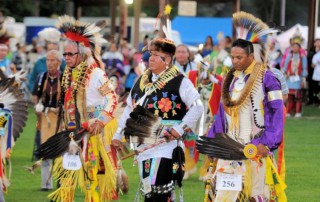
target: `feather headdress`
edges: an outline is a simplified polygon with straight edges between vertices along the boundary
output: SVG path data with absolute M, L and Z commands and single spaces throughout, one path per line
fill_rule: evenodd
M 172 8 L 170 5 L 166 5 L 163 15 L 161 16 L 162 30 L 165 36 L 165 38 L 156 38 L 151 41 L 151 45 L 154 44 L 161 44 L 162 50 L 163 51 L 173 55 L 175 54 L 176 47 L 172 37 L 172 30 L 171 21 L 169 16 Z
M 304 38 L 303 38 L 301 33 L 299 29 L 300 28 L 297 28 L 292 38 L 291 37 L 292 42 L 297 44 L 301 45 L 304 40 Z
M 1 29 L 0 32 L 0 44 L 6 44 L 10 41 L 8 40 L 13 37 L 12 35 L 8 34 L 8 33 L 5 29 Z
M 39 38 L 44 40 L 48 42 L 57 43 L 59 43 L 61 34 L 56 28 L 49 27 L 44 29 L 38 33 Z
M 163 21 L 162 24 L 162 29 L 166 37 L 166 39 L 173 41 L 172 40 L 172 30 L 171 21 L 169 17 L 169 16 L 171 12 L 172 8 L 170 5 L 166 5 L 164 13 L 162 20 Z
M 8 32 L 4 24 L 5 23 L 5 19 L 7 18 L 4 18 L 0 19 L 0 44 L 6 44 L 8 43 L 10 38 L 13 38 L 13 35 L 9 33 Z
M 233 16 L 233 21 L 236 31 L 237 35 L 237 39 L 242 39 L 248 41 L 252 43 L 254 48 L 254 57 L 257 62 L 263 63 L 265 58 L 265 54 L 264 45 L 267 41 L 267 35 L 269 34 L 278 32 L 279 31 L 268 27 L 265 23 L 251 14 L 241 11 L 240 12 L 234 13 Z
M 102 62 L 100 58 L 101 45 L 108 42 L 103 38 L 103 37 L 100 32 L 101 31 L 101 27 L 96 26 L 95 24 L 87 23 L 76 20 L 72 17 L 65 15 L 60 17 L 59 16 L 56 26 L 65 36 L 68 40 L 73 41 L 77 43 L 81 46 L 83 46 L 87 49 L 86 53 L 88 57 L 89 61 L 87 61 L 89 66 L 90 65 L 95 61 L 100 65 L 102 65 Z M 94 61 L 91 60 L 94 59 Z

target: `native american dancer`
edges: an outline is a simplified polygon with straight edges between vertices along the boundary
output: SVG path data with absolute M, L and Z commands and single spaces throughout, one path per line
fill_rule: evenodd
M 262 21 L 247 13 L 241 12 L 232 15 L 237 32 L 238 39 L 233 42 L 231 52 L 233 67 L 228 73 L 225 78 L 222 90 L 222 101 L 218 113 L 217 118 L 208 135 L 209 138 L 201 138 L 197 144 L 199 152 L 218 158 L 217 164 L 212 174 L 212 186 L 209 193 L 211 201 L 286 201 L 286 196 L 284 192 L 285 185 L 280 178 L 272 161 L 272 151 L 277 149 L 282 140 L 283 128 L 283 104 L 280 83 L 271 71 L 267 69 L 263 63 L 265 56 L 261 52 L 265 38 L 265 34 L 277 31 L 269 28 Z M 251 143 L 248 150 L 244 149 L 244 145 Z M 246 157 L 241 152 L 247 151 Z
M 164 28 L 167 38 L 157 38 L 152 41 L 149 47 L 150 54 L 149 63 L 149 68 L 138 80 L 132 89 L 127 101 L 127 106 L 120 120 L 118 129 L 113 139 L 113 145 L 119 147 L 123 134 L 130 139 L 132 143 L 137 143 L 135 146 L 139 168 L 140 177 L 142 184 L 141 190 L 145 201 L 149 201 L 166 202 L 175 200 L 174 189 L 176 183 L 180 188 L 183 175 L 184 166 L 183 142 L 181 138 L 186 131 L 194 128 L 203 111 L 203 107 L 198 93 L 190 81 L 181 74 L 176 66 L 172 66 L 172 58 L 177 48 L 171 38 L 170 20 Z M 183 200 L 182 192 L 180 192 L 180 200 Z M 167 138 L 163 138 L 165 133 Z
M 11 172 L 11 162 L 10 160 L 11 152 L 26 123 L 28 115 L 28 102 L 24 98 L 23 92 L 20 88 L 22 82 L 26 80 L 26 72 L 22 70 L 12 75 L 12 73 L 17 69 L 13 68 L 12 70 L 9 64 L 11 62 L 7 61 L 5 62 L 9 65 L 4 67 L 2 62 L 0 65 L 0 160 L 1 158 L 0 167 L 0 201 L 5 201 L 4 198 L 3 193 L 7 191 L 7 189 L 10 184 L 9 180 Z M 12 37 L 7 30 L 6 25 L 7 21 L 7 17 L 2 16 L 0 19 L 0 49 L 5 48 L 5 56 L 7 52 L 10 38 Z M 4 54 L 3 50 L 2 50 L 2 55 Z
M 188 77 L 191 81 L 200 94 L 200 98 L 204 106 L 204 115 L 199 123 L 198 127 L 199 135 L 206 135 L 207 130 L 210 128 L 213 122 L 214 118 L 217 113 L 219 106 L 221 94 L 222 77 L 214 73 L 214 69 L 210 61 L 210 57 L 206 57 L 203 61 L 198 64 L 198 70 L 193 70 L 188 73 Z M 186 137 L 185 143 L 186 147 L 192 148 L 193 154 L 195 160 L 190 162 L 189 163 L 195 167 L 196 167 L 197 160 L 199 157 L 199 152 L 195 148 L 195 144 L 197 137 L 192 139 L 190 137 Z M 208 168 L 210 163 L 209 159 L 205 155 L 203 163 L 200 169 L 200 173 L 199 180 L 203 180 L 203 178 L 207 173 Z M 186 159 L 186 168 L 192 166 L 188 166 L 188 157 Z
M 31 73 L 28 77 L 28 85 L 31 92 L 32 92 L 34 104 L 38 107 L 37 118 L 36 133 L 35 135 L 34 150 L 37 150 L 39 148 L 40 144 L 44 142 L 40 140 L 41 138 L 41 133 L 40 128 L 41 122 L 40 117 L 41 119 L 41 113 L 43 109 L 43 102 L 42 104 L 43 99 L 40 100 L 42 94 L 39 91 L 39 85 L 43 84 L 45 83 L 41 83 L 46 80 L 43 76 L 44 72 L 48 71 L 47 60 L 46 54 L 44 56 L 38 59 L 35 64 L 33 68 Z M 59 45 L 61 34 L 59 30 L 55 28 L 51 27 L 50 28 L 46 28 L 40 31 L 38 34 L 39 39 L 45 42 L 46 52 L 53 50 L 59 51 Z M 56 125 L 57 121 L 57 115 L 53 121 L 55 125 L 50 128 L 51 132 L 45 134 L 47 135 L 52 134 L 51 135 L 55 134 Z M 60 64 L 60 76 L 63 71 L 66 65 L 63 59 L 59 62 Z M 50 58 L 51 66 L 53 61 L 57 62 L 58 58 L 62 58 L 55 54 Z M 34 151 L 32 159 L 37 158 L 37 153 Z M 44 164 L 48 165 L 48 173 L 50 166 L 46 160 Z M 58 85 L 60 90 L 61 83 L 59 83 Z M 55 72 L 59 70 L 57 70 L 50 70 Z M 36 83 L 41 79 L 40 83 Z M 39 94 L 39 97 L 34 95 Z M 52 59 L 53 56 L 56 59 Z M 56 92 L 56 86 L 54 90 Z M 50 93 L 48 90 L 48 95 Z M 52 67 L 49 69 L 53 69 Z M 43 171 L 43 166 L 42 169 Z
M 301 35 L 298 34 L 292 37 L 292 43 L 293 43 L 291 52 L 287 56 L 282 70 L 286 76 L 287 83 L 289 90 L 288 100 L 287 105 L 287 117 L 290 117 L 292 112 L 294 112 L 294 116 L 297 118 L 301 117 L 302 107 L 302 88 L 306 88 L 306 78 L 308 73 L 307 70 L 307 58 L 305 54 L 301 54 L 301 47 L 302 39 Z
M 60 65 L 62 61 L 62 56 L 57 50 L 52 50 L 46 53 L 46 61 L 47 71 L 39 74 L 35 82 L 35 85 L 33 89 L 33 98 L 35 105 L 36 113 L 38 117 L 38 122 L 40 133 L 40 143 L 43 143 L 49 138 L 56 133 L 56 131 L 58 120 L 58 113 L 59 109 L 58 104 L 61 94 L 61 79 L 62 75 L 59 69 Z M 52 184 L 52 180 L 50 172 L 51 167 L 52 163 L 52 159 L 48 159 L 43 161 L 41 165 L 41 174 L 42 180 L 41 187 L 43 191 L 45 191 L 53 188 Z
M 206 60 L 214 67 L 213 72 L 215 74 L 217 74 L 223 77 L 225 76 L 232 66 L 232 64 L 230 54 L 226 49 L 227 49 L 226 44 L 226 40 L 222 33 L 221 33 L 219 34 L 218 35 L 218 41 L 217 48 L 214 49 L 211 54 L 204 58 L 204 60 Z
M 198 69 L 197 68 L 197 64 L 190 59 L 191 55 L 189 48 L 185 45 L 183 44 L 181 44 L 177 46 L 176 51 L 174 57 L 173 64 L 178 67 L 180 73 L 184 74 L 186 77 L 190 71 Z
M 3 192 L 6 192 L 8 187 L 10 183 L 8 179 L 9 177 L 11 164 L 10 158 L 12 149 L 14 146 L 17 139 L 20 135 L 26 123 L 28 115 L 28 102 L 24 99 L 24 95 L 21 89 L 19 89 L 19 85 L 23 79 L 25 81 L 25 75 L 23 72 L 19 72 L 9 78 L 5 78 L 1 76 L 2 78 L 0 81 L 0 157 L 1 161 L 0 166 L 0 201 L 4 201 Z
M 101 36 L 99 32 L 101 28 L 92 24 L 80 22 L 68 16 L 63 16 L 58 19 L 57 27 L 66 37 L 63 55 L 67 65 L 63 74 L 61 85 L 62 85 L 61 95 L 64 112 L 61 114 L 62 123 L 58 128 L 63 127 L 65 130 L 53 136 L 40 146 L 39 153 L 41 159 L 54 159 L 53 175 L 59 179 L 60 188 L 48 196 L 53 200 L 64 201 L 74 201 L 74 195 L 77 184 L 85 194 L 85 201 L 96 202 L 117 199 L 116 184 L 116 173 L 117 169 L 115 151 L 111 146 L 111 142 L 112 136 L 116 129 L 117 123 L 113 115 L 114 110 L 117 104 L 117 97 L 112 86 L 105 73 L 100 67 L 102 67 L 102 62 L 100 56 L 100 45 L 106 41 Z
M 196 172 L 197 168 L 197 164 L 199 157 L 199 153 L 196 151 L 195 146 L 195 142 L 198 136 L 197 132 L 195 133 L 190 131 L 186 136 L 185 141 L 184 139 L 185 149 L 184 148 L 185 156 L 185 167 L 184 180 L 188 179 L 190 175 Z M 191 54 L 189 49 L 185 44 L 181 44 L 176 47 L 173 63 L 179 70 L 179 72 L 183 74 L 184 76 L 189 77 L 189 73 L 193 71 L 196 71 L 197 67 L 196 63 L 190 60 L 190 58 Z M 196 84 L 194 88 L 197 88 Z

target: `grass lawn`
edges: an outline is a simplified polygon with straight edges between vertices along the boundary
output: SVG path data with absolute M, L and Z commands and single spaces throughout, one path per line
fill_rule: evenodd
M 320 175 L 319 171 L 320 161 L 320 109 L 316 107 L 305 107 L 302 119 L 289 118 L 286 123 L 285 146 L 286 164 L 287 172 L 286 177 L 288 202 L 313 202 L 320 201 Z M 31 161 L 35 131 L 35 115 L 31 109 L 27 125 L 13 150 L 11 161 L 12 163 L 12 171 L 11 184 L 5 197 L 7 202 L 22 202 L 26 201 L 35 202 L 43 202 L 48 201 L 47 196 L 48 192 L 40 192 L 40 182 L 41 180 L 40 169 L 37 170 L 35 176 L 23 170 L 25 165 L 31 166 L 33 162 Z M 198 175 L 194 174 L 191 178 L 184 182 L 183 186 L 184 190 L 184 197 L 186 202 L 198 202 L 203 201 L 204 190 L 203 183 L 198 181 Z M 132 165 L 133 163 L 132 159 L 128 159 L 123 162 L 126 171 L 129 176 L 130 188 L 129 194 L 120 197 L 120 202 L 133 202 L 139 181 L 138 176 L 137 167 Z M 83 201 L 83 195 L 78 189 L 75 201 L 78 202 Z

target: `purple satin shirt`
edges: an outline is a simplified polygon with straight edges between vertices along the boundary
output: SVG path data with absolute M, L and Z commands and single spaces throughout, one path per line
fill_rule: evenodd
M 264 76 L 263 81 L 263 86 L 264 96 L 263 100 L 264 114 L 264 123 L 265 129 L 263 134 L 261 137 L 251 140 L 251 143 L 257 145 L 261 143 L 267 146 L 272 150 L 277 149 L 280 144 L 282 140 L 283 131 L 284 125 L 284 117 L 283 113 L 284 107 L 283 100 L 278 100 L 268 101 L 267 96 L 268 92 L 277 90 L 281 90 L 281 86 L 280 82 L 276 79 L 275 75 L 269 70 L 267 70 Z M 214 138 L 217 133 L 227 133 L 228 129 L 226 125 L 226 117 L 223 105 L 221 102 L 219 108 L 216 119 L 212 127 L 208 133 L 208 137 Z M 235 78 L 233 82 L 230 87 L 229 92 L 233 92 L 232 91 L 234 87 L 234 82 L 239 78 Z M 246 75 L 245 81 L 247 82 L 249 75 Z

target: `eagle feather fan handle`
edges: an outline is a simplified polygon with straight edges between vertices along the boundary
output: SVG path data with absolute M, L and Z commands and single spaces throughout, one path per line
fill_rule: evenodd
M 198 139 L 196 143 L 196 148 L 200 153 L 208 155 L 212 157 L 221 159 L 230 160 L 242 160 L 255 158 L 257 153 L 257 149 L 255 145 L 252 144 L 244 145 L 236 141 L 230 137 L 226 134 L 216 134 L 216 138 L 210 138 L 203 136 Z

